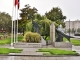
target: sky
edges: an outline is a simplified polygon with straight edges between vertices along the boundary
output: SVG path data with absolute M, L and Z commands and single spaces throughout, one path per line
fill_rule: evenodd
M 38 9 L 38 13 L 40 13 L 42 15 L 46 14 L 44 13 L 50 11 L 53 7 L 57 7 L 61 8 L 61 9 L 63 13 L 63 15 L 64 15 L 68 18 L 66 20 L 67 22 L 70 18 L 71 21 L 78 20 L 79 19 L 80 21 L 80 9 L 79 4 L 80 6 L 80 0 L 20 0 L 20 9 L 25 7 L 23 6 L 26 4 L 28 4 L 32 7 L 36 7 Z M 12 17 L 12 13 L 13 9 L 12 11 L 13 7 L 13 0 L 0 0 L 0 12 L 4 12 L 9 13 Z M 20 11 L 19 12 L 20 14 Z

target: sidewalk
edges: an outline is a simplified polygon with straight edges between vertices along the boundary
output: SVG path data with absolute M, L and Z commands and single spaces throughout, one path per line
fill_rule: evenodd
M 23 51 L 21 53 L 16 53 L 16 55 L 43 55 L 42 52 L 36 52 L 38 49 L 40 49 L 40 48 L 18 48 L 18 49 L 23 49 Z M 74 50 L 80 54 L 80 46 L 74 46 L 74 45 L 72 45 L 72 50 L 74 51 Z M 4 45 L 4 46 L 2 46 L 0 45 L 0 48 L 11 48 L 11 45 Z M 46 46 L 42 48 L 53 48 L 52 46 L 49 46 L 47 47 Z M 17 49 L 17 48 L 16 48 Z
M 43 55 L 43 53 L 41 52 L 35 52 L 40 48 L 21 48 L 24 50 L 20 53 L 16 53 L 16 55 Z

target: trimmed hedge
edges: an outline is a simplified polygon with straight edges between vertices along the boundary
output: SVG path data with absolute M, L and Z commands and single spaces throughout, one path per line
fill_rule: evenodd
M 41 38 L 40 35 L 41 34 L 30 32 L 26 32 L 28 33 L 25 33 L 23 41 L 25 42 L 32 43 L 39 43 Z

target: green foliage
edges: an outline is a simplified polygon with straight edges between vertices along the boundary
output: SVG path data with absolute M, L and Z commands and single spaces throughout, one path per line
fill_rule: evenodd
M 46 18 L 44 20 L 40 20 L 41 30 L 40 31 L 42 36 L 46 36 L 45 39 L 50 35 L 50 26 L 52 22 L 52 21 Z
M 70 50 L 60 50 L 60 49 L 47 49 L 46 47 L 45 49 L 39 49 L 37 52 L 50 52 L 48 53 L 49 55 L 79 55 L 77 52 L 74 51 L 70 51 Z M 50 54 L 49 53 L 50 53 Z M 47 54 L 46 54 L 47 55 Z
M 14 49 L 4 48 L 0 48 L 0 54 L 4 54 L 15 53 L 21 53 L 22 49 Z
M 21 10 L 20 16 L 22 19 L 23 20 L 27 20 L 28 19 L 29 20 L 34 18 L 34 14 L 37 13 L 37 9 L 35 7 L 31 8 L 29 4 L 26 4 L 24 9 L 23 7 Z
M 30 22 L 26 23 L 26 31 L 29 31 L 34 32 L 34 28 L 31 20 Z M 38 19 L 33 20 L 39 25 L 39 23 Z
M 42 20 L 44 19 L 44 16 L 37 13 L 34 15 L 35 19 Z
M 68 32 L 73 33 L 75 32 L 74 28 L 70 29 L 69 29 L 65 32 L 70 33 Z
M 67 33 L 72 32 L 70 28 L 69 30 L 68 28 Z
M 25 32 L 24 39 L 25 40 L 27 41 L 25 42 L 32 43 L 39 43 L 40 42 L 40 38 L 41 38 L 39 34 L 38 33 L 28 32 L 26 34 Z
M 52 21 L 61 20 L 67 19 L 66 18 L 66 16 L 63 16 L 62 11 L 59 7 L 53 7 L 50 11 L 45 13 L 45 15 L 48 16 L 46 17 Z
M 32 22 L 28 22 L 26 25 L 26 31 L 32 31 Z
M 21 42 L 23 38 L 23 36 L 19 36 L 18 39 L 19 42 Z
M 3 27 L 3 30 L 5 30 L 10 33 L 11 31 L 11 17 L 8 13 L 2 12 L 0 12 L 0 29 L 1 31 Z
M 78 28 L 77 31 L 78 32 L 80 33 L 80 28 Z
M 50 36 L 49 35 L 46 39 L 46 41 L 50 40 Z M 43 36 L 44 39 L 46 36 Z
M 22 31 L 24 36 L 24 33 L 26 30 L 26 23 L 30 22 L 28 21 L 34 19 L 34 14 L 37 13 L 37 10 L 34 6 L 32 9 L 28 3 L 26 6 L 25 4 L 25 8 L 23 8 L 19 11 L 21 11 L 20 15 L 21 19 L 19 21 L 19 26 L 18 24 L 19 28 L 19 30 L 21 33 Z
M 54 22 L 55 22 L 60 25 L 61 23 L 64 28 L 65 26 L 64 19 L 66 19 L 66 15 L 65 17 L 62 13 L 62 10 L 58 7 L 53 7 L 50 11 L 45 13 L 46 17 L 50 20 Z

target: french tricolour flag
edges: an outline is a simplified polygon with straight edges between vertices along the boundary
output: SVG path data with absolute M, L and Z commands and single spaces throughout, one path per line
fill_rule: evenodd
M 20 0 L 15 0 L 15 8 L 17 4 L 19 10 L 20 5 Z

